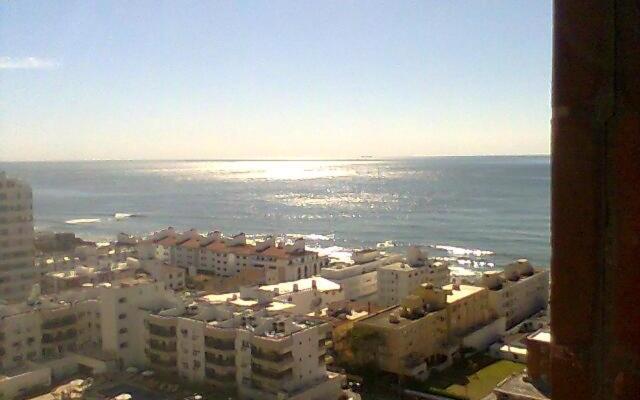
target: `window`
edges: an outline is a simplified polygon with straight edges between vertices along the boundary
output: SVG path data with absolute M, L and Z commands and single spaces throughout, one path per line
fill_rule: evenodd
M 122 320 L 126 318 L 126 313 L 122 313 L 121 314 L 120 313 L 118 317 L 121 321 Z

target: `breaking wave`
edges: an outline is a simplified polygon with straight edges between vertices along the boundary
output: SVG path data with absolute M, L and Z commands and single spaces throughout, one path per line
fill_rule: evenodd
M 74 225 L 81 224 L 88 224 L 97 223 L 101 221 L 101 219 L 99 218 L 85 218 L 83 219 L 74 219 L 65 221 L 66 224 Z
M 433 248 L 446 251 L 448 254 L 456 256 L 472 256 L 476 257 L 491 256 L 495 254 L 493 251 L 477 249 L 469 249 L 460 247 L 441 245 L 434 245 Z

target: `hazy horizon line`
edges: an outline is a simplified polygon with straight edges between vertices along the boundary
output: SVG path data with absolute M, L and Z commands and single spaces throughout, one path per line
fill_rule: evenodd
M 405 156 L 368 156 L 364 155 L 359 157 L 316 158 L 318 157 L 306 158 L 206 158 L 165 158 L 113 159 L 55 159 L 33 160 L 0 160 L 0 163 L 36 163 L 40 162 L 44 163 L 49 162 L 111 162 L 115 161 L 126 162 L 157 162 L 166 161 L 189 162 L 221 161 L 230 162 L 253 161 L 281 161 L 285 162 L 290 161 L 363 161 L 396 160 L 426 158 L 452 158 L 475 157 L 550 157 L 551 153 L 532 153 L 530 154 L 479 154 L 457 155 L 427 155 Z

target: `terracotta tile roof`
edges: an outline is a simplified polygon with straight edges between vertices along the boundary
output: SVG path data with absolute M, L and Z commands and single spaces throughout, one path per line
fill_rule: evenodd
M 192 238 L 177 244 L 182 247 L 193 248 L 199 248 L 200 246 L 200 241 L 196 238 Z
M 155 244 L 167 247 L 167 246 L 171 246 L 176 244 L 177 240 L 178 239 L 174 236 L 170 236 L 155 241 Z
M 221 241 L 216 241 L 211 243 L 205 247 L 209 251 L 221 253 L 230 253 L 247 255 L 257 253 L 254 245 L 247 244 L 231 246 Z

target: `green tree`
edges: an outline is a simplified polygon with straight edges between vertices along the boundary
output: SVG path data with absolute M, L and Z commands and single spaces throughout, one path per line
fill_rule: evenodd
M 359 366 L 371 365 L 376 363 L 378 350 L 380 346 L 384 345 L 385 341 L 384 337 L 378 332 L 368 327 L 356 326 L 349 332 L 348 339 L 349 347 L 354 357 L 354 362 Z

